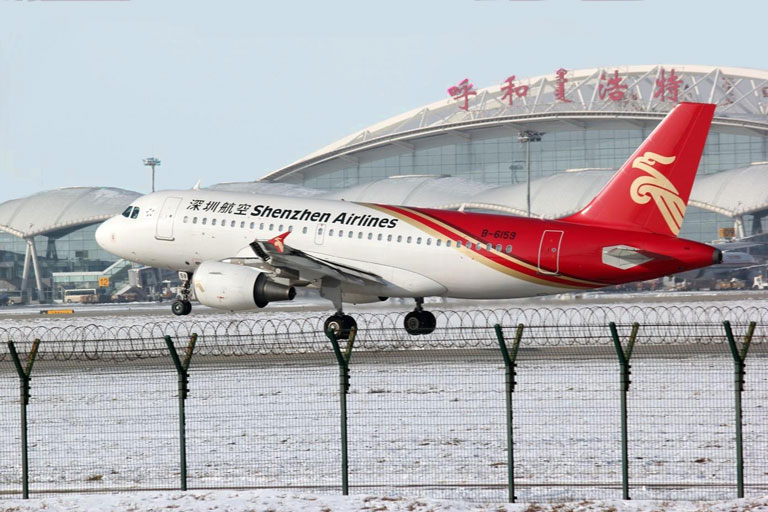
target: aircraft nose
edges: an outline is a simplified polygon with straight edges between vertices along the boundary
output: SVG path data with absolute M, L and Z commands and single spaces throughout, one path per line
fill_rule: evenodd
M 99 246 L 103 249 L 109 251 L 111 243 L 113 239 L 114 235 L 114 231 L 111 225 L 114 219 L 108 219 L 99 226 L 96 230 L 95 234 L 95 238 Z

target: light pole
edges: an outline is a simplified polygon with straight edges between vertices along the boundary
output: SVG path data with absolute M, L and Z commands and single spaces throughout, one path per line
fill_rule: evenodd
M 528 130 L 519 132 L 518 137 L 518 142 L 525 143 L 526 151 L 526 161 L 527 183 L 527 216 L 531 217 L 531 185 L 530 153 L 529 146 L 530 142 L 540 142 L 544 132 L 539 132 Z
M 154 157 L 150 157 L 143 160 L 144 166 L 150 166 L 152 170 L 152 192 L 156 191 L 155 190 L 155 167 L 161 165 L 161 161 Z

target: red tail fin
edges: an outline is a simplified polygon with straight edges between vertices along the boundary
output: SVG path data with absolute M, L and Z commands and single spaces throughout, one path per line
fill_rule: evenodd
M 715 108 L 713 104 L 682 103 L 675 107 L 639 147 L 601 191 L 583 210 L 562 220 L 572 222 L 678 236 Z

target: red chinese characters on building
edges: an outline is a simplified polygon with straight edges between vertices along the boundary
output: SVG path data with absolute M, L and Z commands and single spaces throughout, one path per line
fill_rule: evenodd
M 515 86 L 514 82 L 516 75 L 512 75 L 503 82 L 501 89 L 504 93 L 500 101 L 508 100 L 508 105 L 512 106 L 514 97 L 526 97 L 529 89 L 530 88 L 526 85 Z
M 656 81 L 656 88 L 653 98 L 659 98 L 660 101 L 671 101 L 677 103 L 680 85 L 682 84 L 682 80 L 675 74 L 675 70 L 672 68 L 668 76 L 666 73 L 665 68 L 661 68 L 660 76 Z
M 573 101 L 565 98 L 565 85 L 568 81 L 565 77 L 567 70 L 562 67 L 555 72 L 556 76 L 556 82 L 554 95 L 556 100 L 562 102 L 569 103 Z
M 605 100 L 606 95 L 610 101 L 620 101 L 624 98 L 627 85 L 622 83 L 623 82 L 623 78 L 619 76 L 619 71 L 615 70 L 613 75 L 609 79 L 605 73 L 602 74 L 598 88 L 598 95 L 601 100 Z
M 447 92 L 454 99 L 458 101 L 463 101 L 463 105 L 459 105 L 459 109 L 467 111 L 468 107 L 469 96 L 473 96 L 477 94 L 477 92 L 473 90 L 473 84 L 469 83 L 469 79 L 465 79 L 456 86 L 450 87 Z

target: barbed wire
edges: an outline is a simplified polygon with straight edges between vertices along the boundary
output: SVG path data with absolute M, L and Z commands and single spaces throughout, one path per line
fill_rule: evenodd
M 637 342 L 645 344 L 684 344 L 725 343 L 722 321 L 728 320 L 742 332 L 750 321 L 757 324 L 753 342 L 760 343 L 765 339 L 765 328 L 768 323 L 768 306 L 713 306 L 666 305 L 662 306 L 595 306 L 552 308 L 521 308 L 461 310 L 434 310 L 438 326 L 431 335 L 409 336 L 402 327 L 403 312 L 367 312 L 354 315 L 359 326 L 355 344 L 359 351 L 497 348 L 494 325 L 499 324 L 510 337 L 519 323 L 525 326 L 523 346 L 543 347 L 607 345 L 611 343 L 607 324 L 614 321 L 624 333 L 634 321 L 641 325 Z M 38 356 L 40 360 L 69 361 L 101 360 L 118 361 L 168 357 L 165 336 L 169 336 L 182 349 L 193 334 L 198 335 L 195 354 L 210 356 L 238 356 L 272 354 L 306 354 L 329 351 L 329 341 L 322 329 L 326 315 L 289 319 L 204 320 L 193 319 L 152 322 L 139 325 L 113 326 L 92 324 L 83 326 L 35 326 L 0 328 L 0 361 L 10 361 L 7 341 L 14 341 L 20 353 L 26 353 L 35 339 L 41 340 Z

